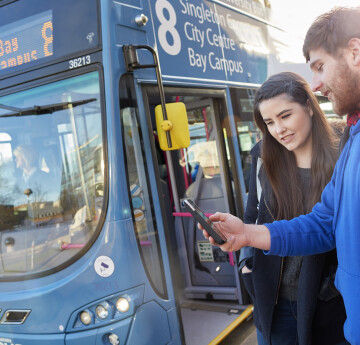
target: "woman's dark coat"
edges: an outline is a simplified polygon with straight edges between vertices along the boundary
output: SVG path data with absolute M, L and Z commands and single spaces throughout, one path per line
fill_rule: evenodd
M 346 316 L 342 298 L 333 285 L 333 279 L 337 265 L 336 250 L 327 253 L 308 256 L 304 256 L 299 278 L 297 300 L 297 320 L 299 345 L 328 345 L 337 344 L 344 339 L 343 328 Z M 262 250 L 254 249 L 253 256 L 247 259 L 244 264 L 253 272 L 242 274 L 245 286 L 254 304 L 254 322 L 270 345 L 270 338 L 271 324 L 278 293 L 282 258 L 278 256 L 265 255 Z M 258 203 L 256 183 L 257 183 L 257 173 L 256 166 L 260 152 L 260 145 L 258 144 L 251 150 L 252 160 L 252 165 L 247 205 L 244 217 L 244 222 L 250 224 L 259 223 L 257 224 L 270 223 L 274 221 L 270 204 L 271 186 L 264 173 L 263 167 L 260 168 L 259 177 L 262 188 L 260 203 Z M 320 289 L 322 292 L 319 297 Z

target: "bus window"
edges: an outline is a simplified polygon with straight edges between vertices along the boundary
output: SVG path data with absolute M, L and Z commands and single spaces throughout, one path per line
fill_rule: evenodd
M 190 174 L 191 181 L 195 181 L 198 169 L 201 167 L 205 178 L 212 178 L 220 173 L 220 166 L 218 154 L 218 150 L 216 144 L 214 132 L 214 127 L 211 121 L 211 110 L 212 110 L 208 104 L 201 106 L 201 104 L 197 106 L 195 102 L 189 102 L 188 105 L 189 108 L 188 113 L 189 128 L 190 132 L 190 145 L 184 152 L 184 161 Z
M 12 208 L 10 205 L 12 197 L 12 191 L 14 186 L 14 182 L 12 178 L 14 175 L 14 166 L 12 161 L 11 142 L 11 136 L 7 133 L 2 132 L 0 135 L 0 191 L 1 189 L 0 198 L 0 231 L 4 229 L 7 226 L 15 222 L 16 220 L 13 213 L 9 212 Z
M 101 190 L 104 181 L 102 131 L 98 71 L 55 82 L 4 96 L 0 98 L 0 208 L 0 234 L 1 240 L 0 263 L 0 276 L 9 279 L 37 274 L 44 274 L 67 262 L 93 239 L 103 204 Z
M 261 139 L 261 131 L 257 128 L 253 118 L 253 102 L 256 90 L 255 89 L 231 88 L 230 90 L 231 100 L 233 104 L 237 133 L 239 140 L 242 166 L 246 190 L 248 193 L 251 164 L 251 160 L 250 151 L 255 144 Z

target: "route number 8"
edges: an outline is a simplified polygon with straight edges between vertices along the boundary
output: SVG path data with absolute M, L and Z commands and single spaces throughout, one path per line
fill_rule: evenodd
M 176 14 L 174 9 L 172 5 L 166 0 L 157 0 L 155 7 L 156 14 L 161 24 L 158 29 L 158 36 L 160 44 L 164 51 L 170 55 L 176 55 L 180 52 L 181 48 L 181 41 L 180 36 L 178 32 L 175 28 L 176 20 Z M 173 40 L 172 44 L 169 43 L 167 39 L 167 33 L 169 33 Z M 169 14 L 169 19 L 165 18 L 164 12 L 165 8 Z

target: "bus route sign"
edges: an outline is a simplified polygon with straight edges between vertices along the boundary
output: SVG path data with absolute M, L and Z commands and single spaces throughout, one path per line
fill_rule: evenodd
M 0 27 L 0 69 L 5 69 L 21 65 L 53 55 L 53 33 L 52 12 L 49 10 L 20 20 Z
M 157 0 L 150 3 L 153 7 L 155 34 L 158 43 L 158 48 L 163 76 L 196 78 L 211 80 L 227 80 L 233 82 L 261 83 L 266 79 L 267 73 L 268 38 L 267 27 L 265 23 L 223 6 L 205 0 L 201 1 L 193 0 L 177 0 L 171 2 L 167 0 Z

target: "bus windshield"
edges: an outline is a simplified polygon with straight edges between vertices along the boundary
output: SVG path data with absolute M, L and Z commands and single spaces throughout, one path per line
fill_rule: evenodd
M 70 78 L 0 97 L 0 278 L 7 279 L 44 274 L 67 262 L 83 249 L 93 238 L 103 205 L 104 187 L 104 173 L 103 144 L 99 82 L 99 72 L 91 72 L 86 74 Z

